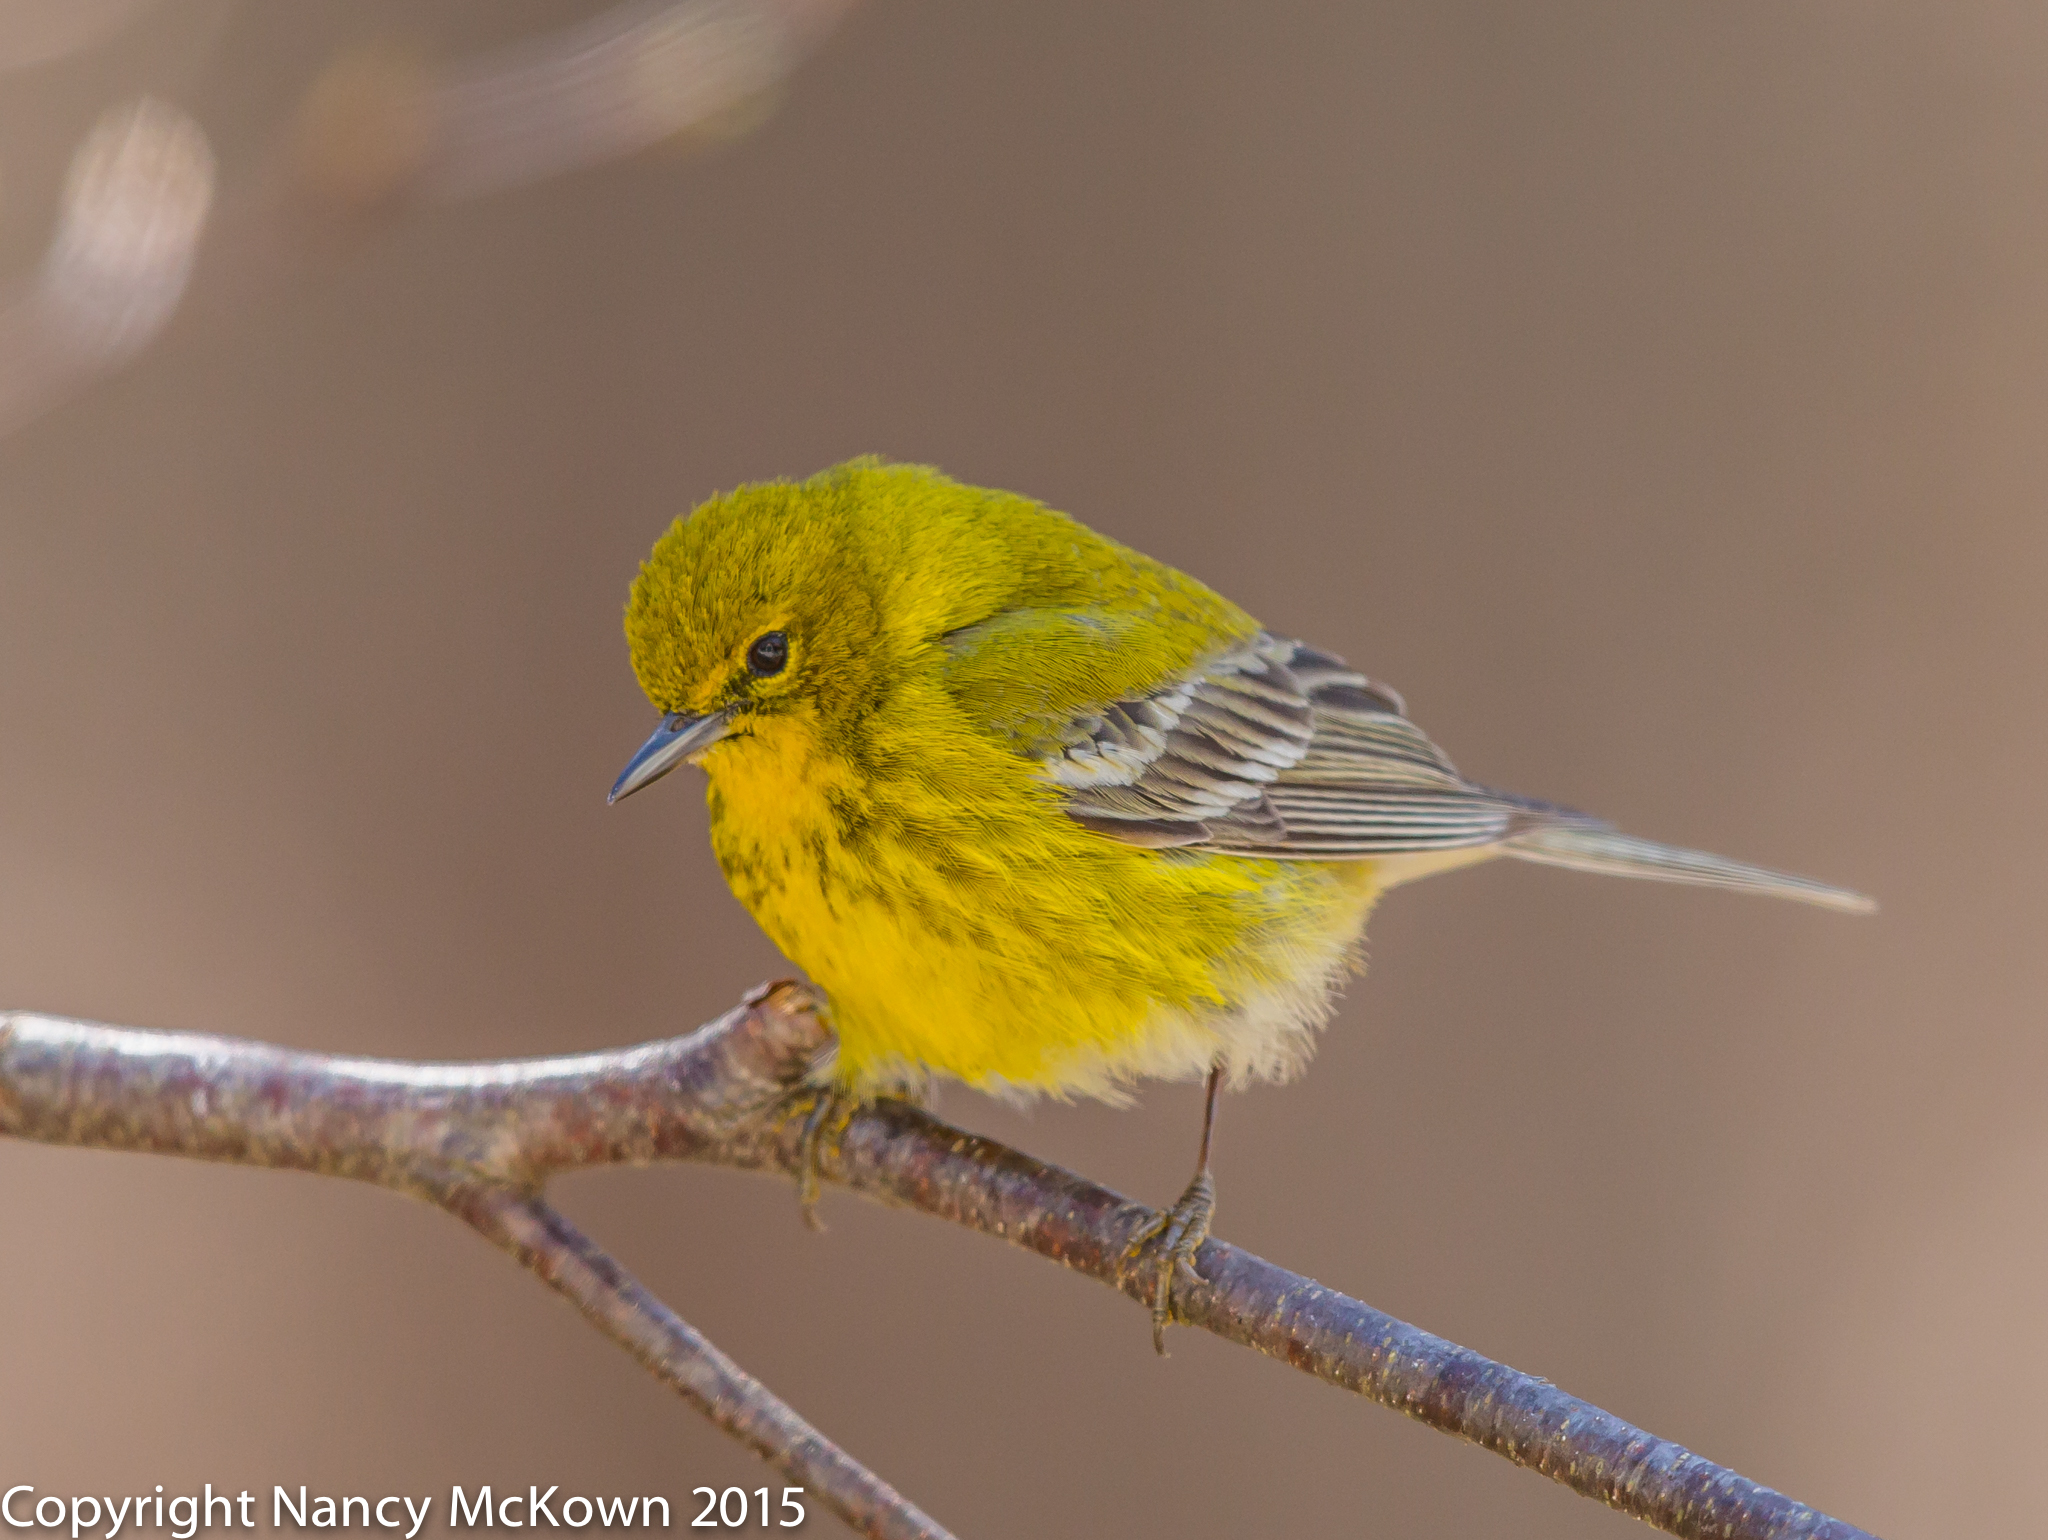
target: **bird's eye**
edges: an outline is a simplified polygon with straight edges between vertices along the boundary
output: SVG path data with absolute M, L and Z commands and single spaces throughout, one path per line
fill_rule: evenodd
M 748 669 L 756 676 L 766 677 L 778 674 L 785 668 L 788 657 L 788 645 L 785 632 L 771 631 L 756 639 L 749 648 L 746 659 Z

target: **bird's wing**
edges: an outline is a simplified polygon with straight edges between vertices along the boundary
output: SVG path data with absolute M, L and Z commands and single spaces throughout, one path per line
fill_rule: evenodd
M 1130 843 L 1155 847 L 1186 847 L 1286 859 L 1356 859 L 1495 844 L 1535 825 L 1567 821 L 1582 827 L 1601 827 L 1591 819 L 1481 788 L 1465 780 L 1439 749 L 1407 717 L 1399 695 L 1305 644 L 1260 634 L 1213 657 L 1168 686 L 1085 713 L 1072 721 L 1061 751 L 1046 758 L 1046 774 L 1067 793 L 1066 812 L 1084 826 Z

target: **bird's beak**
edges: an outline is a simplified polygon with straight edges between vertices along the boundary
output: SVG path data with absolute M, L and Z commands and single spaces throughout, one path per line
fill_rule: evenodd
M 632 756 L 610 791 L 608 803 L 614 803 L 661 778 L 675 767 L 715 743 L 727 733 L 730 712 L 720 711 L 696 716 L 679 713 L 670 713 L 643 746 Z

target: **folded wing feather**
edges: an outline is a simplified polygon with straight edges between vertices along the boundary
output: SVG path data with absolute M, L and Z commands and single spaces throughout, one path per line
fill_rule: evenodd
M 1045 773 L 1067 793 L 1066 812 L 1085 827 L 1132 844 L 1282 859 L 1352 860 L 1498 846 L 1503 854 L 1584 870 L 1765 892 L 1841 909 L 1868 909 L 1868 899 L 1809 880 L 1621 835 L 1596 818 L 1470 783 L 1412 721 L 1399 694 L 1302 643 L 1260 633 L 1147 696 L 1112 703 L 1071 723 L 1064 751 L 1045 760 Z

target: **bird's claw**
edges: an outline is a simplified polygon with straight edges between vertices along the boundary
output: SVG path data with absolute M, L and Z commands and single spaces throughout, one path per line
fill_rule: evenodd
M 1160 1356 L 1168 1356 L 1163 1334 L 1173 1315 L 1174 1286 L 1201 1286 L 1205 1281 L 1194 1265 L 1194 1258 L 1208 1236 L 1215 1206 L 1215 1190 L 1212 1176 L 1205 1167 L 1171 1207 L 1156 1214 L 1133 1236 L 1123 1256 L 1127 1266 L 1138 1263 L 1148 1250 L 1154 1253 L 1153 1267 L 1155 1280 L 1151 1309 L 1154 1347 Z
M 805 1115 L 799 1140 L 797 1167 L 797 1186 L 800 1211 L 805 1224 L 815 1232 L 826 1228 L 817 1211 L 820 1192 L 821 1159 L 829 1140 L 834 1151 L 858 1104 L 836 1088 L 828 1086 L 817 1090 Z

